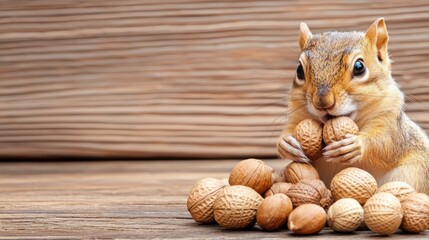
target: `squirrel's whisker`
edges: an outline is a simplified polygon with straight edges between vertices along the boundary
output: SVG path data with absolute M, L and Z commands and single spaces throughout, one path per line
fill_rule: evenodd
M 302 108 L 306 107 L 306 104 L 303 104 L 293 109 L 287 109 L 280 114 L 274 119 L 271 122 L 268 126 L 269 127 L 273 127 L 278 125 L 282 125 L 287 117 L 291 114 L 298 110 L 302 109 Z M 272 129 L 269 130 L 274 134 L 274 130 Z M 279 122 L 278 120 L 281 116 L 281 120 Z M 277 122 L 279 123 L 277 124 L 273 124 Z
M 419 109 L 425 112 L 429 112 L 429 109 L 424 106 L 419 102 L 411 98 L 411 95 L 405 94 L 404 92 L 404 95 L 405 99 L 410 101 L 411 102 L 416 104 Z
M 267 106 L 276 104 L 280 102 L 285 101 L 287 100 L 287 96 L 283 97 L 283 98 L 272 101 L 262 104 L 261 104 L 257 107 L 250 112 L 252 112 L 256 111 L 264 107 L 268 107 Z

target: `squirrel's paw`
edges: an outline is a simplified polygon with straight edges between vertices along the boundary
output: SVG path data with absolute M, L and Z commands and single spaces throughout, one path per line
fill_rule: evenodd
M 326 161 L 332 163 L 352 164 L 356 162 L 361 160 L 363 153 L 363 145 L 361 136 L 348 134 L 345 139 L 330 144 L 323 149 L 323 155 Z
M 301 162 L 308 163 L 311 161 L 310 160 L 304 153 L 299 142 L 290 134 L 287 134 L 282 137 L 278 143 L 278 152 L 281 158 L 284 159 L 289 159 L 296 162 Z

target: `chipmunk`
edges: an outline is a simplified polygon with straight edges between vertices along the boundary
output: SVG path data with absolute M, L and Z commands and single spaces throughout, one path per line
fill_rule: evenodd
M 329 186 L 334 175 L 343 169 L 351 166 L 358 167 L 367 171 L 375 177 L 379 185 L 392 181 L 403 181 L 413 186 L 417 192 L 423 192 L 429 195 L 429 140 L 425 132 L 404 113 L 404 96 L 391 74 L 391 63 L 388 52 L 388 33 L 384 18 L 379 18 L 370 26 L 366 32 L 329 32 L 313 35 L 305 23 L 300 23 L 299 44 L 301 51 L 294 81 L 289 95 L 287 123 L 277 143 L 278 152 L 281 158 L 301 162 L 311 162 L 309 158 L 304 154 L 298 141 L 292 136 L 293 130 L 298 123 L 304 119 L 311 118 L 324 122 L 331 118 L 338 116 L 350 116 L 358 126 L 361 131 L 356 135 L 347 135 L 345 139 L 327 145 L 322 151 L 319 158 L 312 161 L 326 185 Z

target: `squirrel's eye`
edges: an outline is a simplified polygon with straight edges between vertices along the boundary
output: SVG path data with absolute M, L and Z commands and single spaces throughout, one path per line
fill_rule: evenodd
M 358 59 L 354 64 L 353 73 L 354 76 L 361 76 L 365 74 L 366 69 L 362 59 Z
M 301 63 L 299 63 L 299 64 L 296 71 L 297 75 L 297 78 L 301 80 L 304 80 L 305 78 L 304 71 L 303 67 Z

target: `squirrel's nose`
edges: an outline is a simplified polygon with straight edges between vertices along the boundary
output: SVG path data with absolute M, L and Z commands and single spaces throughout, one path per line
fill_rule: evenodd
M 317 91 L 317 92 L 313 97 L 313 104 L 316 109 L 321 110 L 329 110 L 333 108 L 335 104 L 335 98 L 333 92 L 328 92 L 330 91 L 322 90 L 323 94 L 321 94 L 321 91 Z
M 331 100 L 328 100 L 324 98 L 321 98 L 317 100 L 319 101 L 314 102 L 314 104 L 315 108 L 322 111 L 325 110 L 330 110 L 334 108 L 335 103 L 335 99 Z

